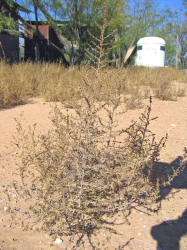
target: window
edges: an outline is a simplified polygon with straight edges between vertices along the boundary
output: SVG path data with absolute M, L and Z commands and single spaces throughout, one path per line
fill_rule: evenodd
M 142 50 L 142 45 L 138 45 L 140 46 L 137 46 L 137 50 Z
M 160 46 L 160 50 L 165 51 L 165 46 Z

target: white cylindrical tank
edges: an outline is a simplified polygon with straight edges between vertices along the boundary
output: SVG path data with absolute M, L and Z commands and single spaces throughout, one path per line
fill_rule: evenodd
M 139 41 L 137 43 L 137 54 L 135 62 L 135 65 L 139 66 L 158 67 L 164 67 L 165 57 L 165 44 L 166 46 L 165 40 L 159 37 L 146 37 L 139 39 Z

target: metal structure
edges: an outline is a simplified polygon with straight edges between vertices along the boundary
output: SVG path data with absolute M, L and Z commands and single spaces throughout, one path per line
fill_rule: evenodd
M 33 29 L 38 30 L 38 31 L 42 36 L 42 38 L 37 36 L 37 33 L 35 34 L 29 30 L 25 28 L 25 34 L 27 38 L 25 38 L 24 47 L 24 58 L 25 60 L 38 61 L 58 61 L 62 59 L 61 55 L 58 50 L 59 49 L 63 49 L 63 48 L 54 30 L 49 25 L 49 24 L 42 22 L 37 22 L 37 24 L 36 25 L 36 21 L 28 21 L 28 22 L 32 27 Z M 51 46 L 51 43 L 53 43 L 53 46 Z
M 166 46 L 165 40 L 159 37 L 146 37 L 139 39 L 139 41 L 137 43 L 137 54 L 135 62 L 135 65 L 139 66 L 158 67 L 164 67 L 165 59 L 165 44 Z

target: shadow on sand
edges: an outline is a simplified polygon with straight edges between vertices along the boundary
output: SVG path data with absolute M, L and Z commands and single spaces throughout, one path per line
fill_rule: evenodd
M 180 240 L 182 236 L 186 235 L 186 239 L 187 237 L 187 208 L 177 220 L 171 220 L 165 221 L 162 223 L 158 225 L 153 226 L 151 230 L 151 234 L 153 238 L 157 241 L 157 250 L 182 250 L 184 249 L 180 249 Z M 184 166 L 184 169 L 182 173 L 176 177 L 175 177 L 173 181 L 170 185 L 166 187 L 161 190 L 161 200 L 165 198 L 171 191 L 173 188 L 176 189 L 187 189 L 187 162 L 185 162 L 183 166 Z M 181 157 L 177 157 L 175 160 L 168 164 L 168 163 L 161 162 L 157 163 L 160 168 L 168 169 L 170 175 L 171 173 L 172 175 L 172 167 L 175 169 L 179 168 L 181 159 Z

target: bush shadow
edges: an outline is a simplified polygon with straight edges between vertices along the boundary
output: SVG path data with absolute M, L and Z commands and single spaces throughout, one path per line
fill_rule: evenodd
M 151 230 L 151 234 L 153 238 L 157 241 L 157 250 L 179 250 L 180 248 L 180 241 L 181 237 L 185 235 L 187 236 L 187 209 L 185 209 L 185 210 L 179 218 L 175 220 L 171 220 L 165 221 L 158 225 L 153 226 Z M 160 201 L 165 198 L 170 193 L 173 188 L 176 189 L 187 189 L 187 162 L 186 160 L 183 164 L 183 170 L 179 175 L 175 177 L 171 184 L 165 187 L 160 190 Z M 180 168 L 181 164 L 182 157 L 180 156 L 170 163 L 162 162 L 158 162 L 156 163 L 156 167 L 160 170 L 166 170 L 165 173 L 167 172 L 167 174 L 165 174 L 164 178 L 168 178 L 169 175 L 172 175 L 173 171 L 179 168 Z M 157 175 L 159 178 L 163 178 L 163 176 L 160 171 L 157 172 L 160 172 L 159 176 Z
M 183 167 L 183 169 L 180 173 L 180 174 L 175 177 L 171 183 L 171 184 L 161 188 L 160 191 L 160 200 L 164 199 L 170 193 L 173 188 L 176 189 L 187 189 L 187 161 L 186 161 L 182 163 Z M 172 163 L 161 162 L 157 162 L 156 165 L 157 168 L 159 173 L 159 178 L 161 178 L 168 179 L 173 173 L 175 171 L 181 167 L 182 156 L 178 156 L 178 157 L 171 162 Z
M 176 220 L 169 220 L 162 223 L 158 225 L 152 227 L 151 232 L 152 237 L 157 241 L 157 250 L 179 250 L 180 248 L 180 240 L 182 236 L 186 235 L 187 238 L 187 208 L 180 217 Z
M 1 106 L 1 102 L 0 105 L 0 111 L 5 111 L 17 108 L 17 107 L 22 106 L 29 104 L 34 104 L 37 102 L 32 98 L 27 98 L 29 99 L 21 100 L 20 102 L 13 104 L 9 106 L 4 105 L 6 106 Z

